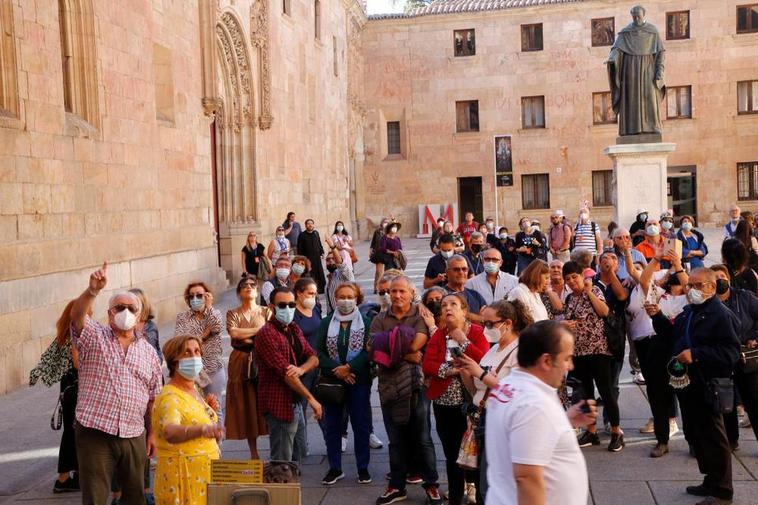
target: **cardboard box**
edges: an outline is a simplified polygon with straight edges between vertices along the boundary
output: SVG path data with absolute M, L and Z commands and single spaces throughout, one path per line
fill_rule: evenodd
M 299 483 L 289 484 L 208 484 L 208 505 L 301 505 L 301 489 Z

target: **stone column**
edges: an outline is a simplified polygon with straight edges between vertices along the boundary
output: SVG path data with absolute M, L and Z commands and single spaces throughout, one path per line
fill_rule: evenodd
M 615 212 L 614 219 L 620 226 L 629 227 L 636 219 L 637 209 L 643 208 L 649 212 L 650 216 L 657 216 L 664 210 L 668 208 L 667 185 L 667 156 L 675 150 L 676 144 L 672 143 L 644 143 L 640 144 L 622 144 L 608 146 L 603 152 L 613 160 L 613 197 L 615 204 Z

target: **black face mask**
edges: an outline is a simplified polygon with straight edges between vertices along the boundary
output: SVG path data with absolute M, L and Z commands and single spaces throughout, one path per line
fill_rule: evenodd
M 722 295 L 728 292 L 730 288 L 730 285 L 728 280 L 724 279 L 718 279 L 716 285 L 716 292 L 718 295 Z
M 441 302 L 435 301 L 430 301 L 428 302 L 427 302 L 426 306 L 435 318 L 435 319 L 440 316 L 441 310 Z
M 470 248 L 473 253 L 477 253 L 481 252 L 482 248 L 482 245 L 478 244 L 472 244 L 470 247 Z
M 331 265 L 327 265 L 327 270 L 331 273 L 337 270 L 337 265 L 333 264 L 329 264 Z

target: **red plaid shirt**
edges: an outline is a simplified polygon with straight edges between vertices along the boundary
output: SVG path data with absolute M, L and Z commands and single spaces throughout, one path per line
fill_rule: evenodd
M 137 333 L 137 337 L 125 353 L 111 327 L 105 326 L 90 318 L 79 334 L 72 328 L 72 337 L 79 354 L 78 371 L 79 377 L 78 400 L 76 408 L 76 420 L 84 427 L 95 429 L 123 438 L 133 438 L 141 435 L 145 429 L 145 416 L 148 403 L 160 392 L 162 380 L 161 366 L 155 350 L 141 334 Z
M 284 326 L 277 320 L 272 320 L 262 327 L 254 338 L 255 348 L 255 355 L 258 361 L 258 407 L 262 409 L 263 413 L 269 413 L 275 418 L 289 423 L 294 419 L 293 412 L 293 404 L 298 398 L 284 380 L 286 370 L 289 365 L 299 366 L 316 354 L 305 338 L 300 328 L 294 323 Z M 302 349 L 298 356 L 296 348 Z

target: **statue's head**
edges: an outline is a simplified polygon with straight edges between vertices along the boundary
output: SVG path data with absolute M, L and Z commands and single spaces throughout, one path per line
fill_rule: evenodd
M 641 5 L 637 5 L 631 8 L 630 13 L 632 17 L 634 24 L 639 27 L 643 26 L 645 23 L 645 16 L 646 12 L 644 7 Z

